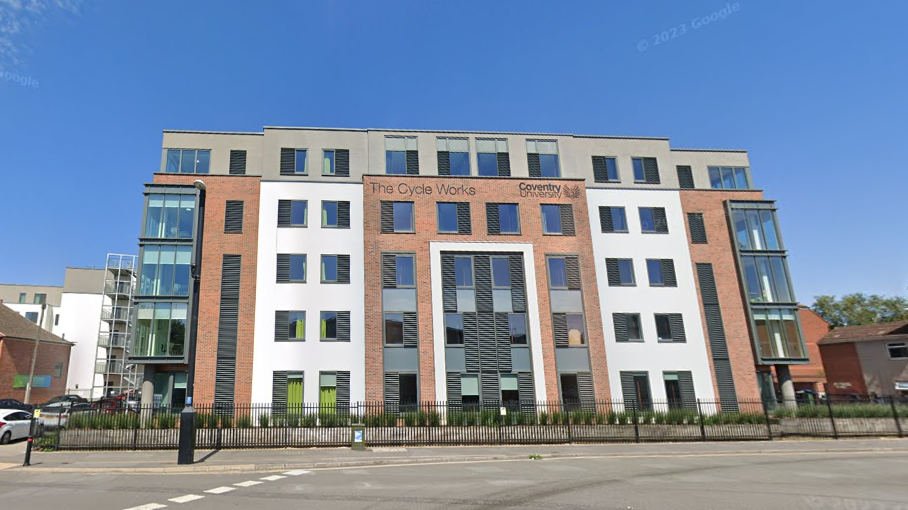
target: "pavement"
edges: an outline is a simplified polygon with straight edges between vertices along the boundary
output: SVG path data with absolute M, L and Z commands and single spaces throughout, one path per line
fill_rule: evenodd
M 33 468 L 11 467 L 0 472 L 0 508 L 12 510 L 156 510 L 160 509 L 213 510 L 285 510 L 289 508 L 348 510 L 366 508 L 380 510 L 442 509 L 641 510 L 752 510 L 839 509 L 906 510 L 908 505 L 905 475 L 908 470 L 908 440 L 796 441 L 748 443 L 715 443 L 377 449 L 361 453 L 338 449 L 221 451 L 190 467 L 207 467 L 208 471 L 135 471 L 175 469 L 176 452 L 133 452 L 37 453 Z M 0 447 L 0 459 L 11 460 L 21 445 Z M 259 472 L 290 464 L 333 466 Z

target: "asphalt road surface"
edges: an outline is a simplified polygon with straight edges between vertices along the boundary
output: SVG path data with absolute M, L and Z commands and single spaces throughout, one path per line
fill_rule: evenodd
M 155 510 L 160 508 L 194 510 L 381 509 L 576 509 L 715 509 L 908 510 L 908 452 L 853 452 L 716 454 L 712 453 L 656 456 L 474 462 L 421 465 L 302 470 L 270 473 L 168 474 L 100 474 L 24 472 L 13 469 L 0 471 L 0 506 L 3 510 L 58 509 L 87 510 Z

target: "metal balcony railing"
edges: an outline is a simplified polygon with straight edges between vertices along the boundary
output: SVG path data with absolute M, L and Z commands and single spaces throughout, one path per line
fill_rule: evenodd
M 103 333 L 99 335 L 98 346 L 105 348 L 125 348 L 127 343 L 127 337 L 125 333 Z
M 112 295 L 131 295 L 134 289 L 134 285 L 130 282 L 121 282 L 109 281 L 105 283 L 105 294 Z
M 104 307 L 106 308 L 102 309 L 101 319 L 107 321 L 128 321 L 129 317 L 128 310 L 122 307 L 116 307 L 110 308 Z

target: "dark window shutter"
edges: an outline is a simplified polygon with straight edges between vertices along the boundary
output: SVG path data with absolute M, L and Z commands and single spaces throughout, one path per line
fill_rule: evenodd
M 660 262 L 663 281 L 663 286 L 668 287 L 677 287 L 677 282 L 674 264 L 672 259 L 661 259 Z
M 280 161 L 280 175 L 295 175 L 295 169 L 296 151 L 292 148 L 281 148 Z
M 689 213 L 687 214 L 690 232 L 691 244 L 705 244 L 708 242 L 706 230 L 705 229 L 704 218 L 702 213 Z
M 243 223 L 244 201 L 240 200 L 227 200 L 225 207 L 225 220 L 224 233 L 242 233 L 243 229 Z
M 289 340 L 289 311 L 275 311 L 275 333 L 274 337 L 275 341 L 284 341 Z
M 708 263 L 697 263 L 696 268 L 707 331 L 716 380 L 722 411 L 738 412 L 738 403 L 732 369 L 728 353 L 728 349 L 715 281 L 712 264 Z
M 290 254 L 277 254 L 276 283 L 290 283 L 290 274 L 291 270 L 290 265 Z
M 553 315 L 552 320 L 554 341 L 556 347 L 568 347 L 569 345 L 568 332 L 567 327 L 566 314 L 558 313 Z
M 338 201 L 337 204 L 337 228 L 350 228 L 350 201 Z
M 394 229 L 393 210 L 393 203 L 391 202 L 382 201 L 380 206 L 381 208 L 380 215 L 381 233 L 393 233 Z
M 592 161 L 594 176 L 594 182 L 598 183 L 602 183 L 609 182 L 607 171 L 607 167 L 606 158 L 603 156 L 592 156 Z
M 336 371 L 336 406 L 338 413 L 345 414 L 349 413 L 350 407 L 350 371 Z
M 671 313 L 673 314 L 668 314 L 672 337 L 672 342 L 686 342 L 686 338 L 683 321 L 682 314 L 678 313 Z
M 291 226 L 291 206 L 292 200 L 278 200 L 278 226 Z
M 668 233 L 668 227 L 665 209 L 661 207 L 653 207 L 653 214 L 655 226 L 655 231 L 658 233 Z
M 508 317 L 508 313 L 494 313 L 495 327 L 495 339 L 497 347 L 497 351 L 498 371 L 502 373 L 511 373 L 512 367 L 510 333 Z
M 231 150 L 229 156 L 229 175 L 244 175 L 246 172 L 246 158 L 247 152 L 244 150 Z
M 406 175 L 419 175 L 419 166 L 418 151 L 414 150 L 406 150 Z
M 448 151 L 437 151 L 437 155 L 438 175 L 446 176 L 450 176 L 450 156 Z
M 582 288 L 581 277 L 581 273 L 579 265 L 579 260 L 578 256 L 564 256 L 567 285 L 568 289 L 574 290 L 578 290 Z
M 448 404 L 459 407 L 462 401 L 461 386 L 461 372 L 447 372 L 446 380 L 447 400 Z
M 273 371 L 272 398 L 272 403 L 273 411 L 279 409 L 285 410 L 287 405 L 287 397 L 288 375 L 288 371 Z
M 521 411 L 526 412 L 535 412 L 535 390 L 533 376 L 532 372 L 520 372 L 518 375 L 518 389 L 519 399 L 521 403 Z
M 695 389 L 692 374 L 690 371 L 680 371 L 677 372 L 681 393 L 682 405 L 688 409 L 696 409 L 697 403 Z
M 499 203 L 486 203 L 487 229 L 488 234 L 500 234 L 499 211 Z
M 561 225 L 562 231 L 562 235 L 571 236 L 576 235 L 573 211 L 571 204 L 559 204 Z
M 350 320 L 350 311 L 339 311 L 335 313 L 337 318 L 336 324 L 337 334 L 337 340 L 347 342 L 351 341 Z
M 381 258 L 382 276 L 382 288 L 396 288 L 396 283 L 397 279 L 396 272 L 396 255 L 392 254 L 382 254 Z
M 627 314 L 621 313 L 613 313 L 613 322 L 615 333 L 615 338 L 617 342 L 625 342 L 629 341 L 628 324 L 628 319 Z
M 541 177 L 541 170 L 540 159 L 539 154 L 535 153 L 528 153 L 527 156 L 528 160 L 529 176 L 532 177 Z
M 403 312 L 403 345 L 409 347 L 418 347 L 418 341 L 419 337 L 418 330 L 418 317 L 417 312 Z
M 682 189 L 694 189 L 694 183 L 691 166 L 677 166 L 677 170 L 679 183 L 679 187 Z
M 483 371 L 480 375 L 481 397 L 484 407 L 489 408 L 495 408 L 499 407 L 500 399 L 500 373 Z
M 510 168 L 509 153 L 505 152 L 498 152 L 497 155 L 498 172 L 498 176 L 504 177 L 508 177 L 511 175 Z
M 609 286 L 621 286 L 620 272 L 619 268 L 618 259 L 606 259 L 606 267 L 608 283 Z
M 715 305 L 719 305 L 717 290 L 711 263 L 697 263 L 696 267 L 700 288 L 702 302 L 705 304 Z
M 337 255 L 337 283 L 342 284 L 350 284 L 350 254 L 343 254 L 341 255 Z
M 397 407 L 399 404 L 399 372 L 384 372 L 384 397 L 386 412 L 397 412 Z
M 464 234 L 468 235 L 471 234 L 471 225 L 470 204 L 467 202 L 456 203 L 457 228 L 458 234 Z
M 464 341 L 465 367 L 467 372 L 476 373 L 480 371 L 480 353 L 478 331 L 478 324 L 477 313 L 473 312 L 463 313 Z
M 443 303 L 444 311 L 450 313 L 457 312 L 457 303 L 455 277 L 455 264 L 453 255 L 447 254 L 441 255 L 443 293 Z
M 240 292 L 241 266 L 241 255 L 223 254 L 222 267 L 218 330 L 217 335 L 217 348 L 215 374 L 215 389 L 214 402 L 216 406 L 224 406 L 229 407 L 234 404 L 234 398 L 236 366 Z
M 479 255 L 474 257 L 474 276 L 475 292 L 476 308 L 478 312 L 493 312 L 493 301 L 491 280 L 490 259 L 488 255 Z
M 335 149 L 335 177 L 349 177 L 350 173 L 350 166 L 349 164 L 350 158 L 348 149 Z
M 621 386 L 625 409 L 627 411 L 633 408 L 639 408 L 634 380 L 634 372 L 629 372 L 621 371 L 620 376 Z
M 612 233 L 615 231 L 613 222 L 612 213 L 612 208 L 607 206 L 600 206 L 599 211 L 601 230 L 602 233 Z
M 656 158 L 643 158 L 644 175 L 645 179 L 645 183 L 650 184 L 660 184 L 660 179 L 658 167 Z
M 587 411 L 595 411 L 596 409 L 594 384 L 591 372 L 577 372 L 576 376 L 578 385 L 581 408 Z
M 509 256 L 509 269 L 511 288 L 512 308 L 514 312 L 521 313 L 526 311 L 526 296 L 524 272 L 523 261 L 523 256 L 519 254 L 513 254 Z

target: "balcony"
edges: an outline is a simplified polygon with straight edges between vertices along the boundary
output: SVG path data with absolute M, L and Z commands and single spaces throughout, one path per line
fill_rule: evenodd
M 134 290 L 134 285 L 130 282 L 123 282 L 110 281 L 106 282 L 104 291 L 106 295 L 113 297 L 121 297 L 123 296 L 127 297 L 132 295 Z
M 108 256 L 106 268 L 114 274 L 129 274 L 135 271 L 135 256 L 125 255 L 110 255 Z
M 96 360 L 95 373 L 100 374 L 119 374 L 124 372 L 125 365 L 122 360 Z
M 129 322 L 129 316 L 128 309 L 124 307 L 106 307 L 102 309 L 101 319 L 106 322 Z
M 99 335 L 98 346 L 105 348 L 125 348 L 127 344 L 127 337 L 125 333 L 113 332 L 111 333 L 103 333 Z

